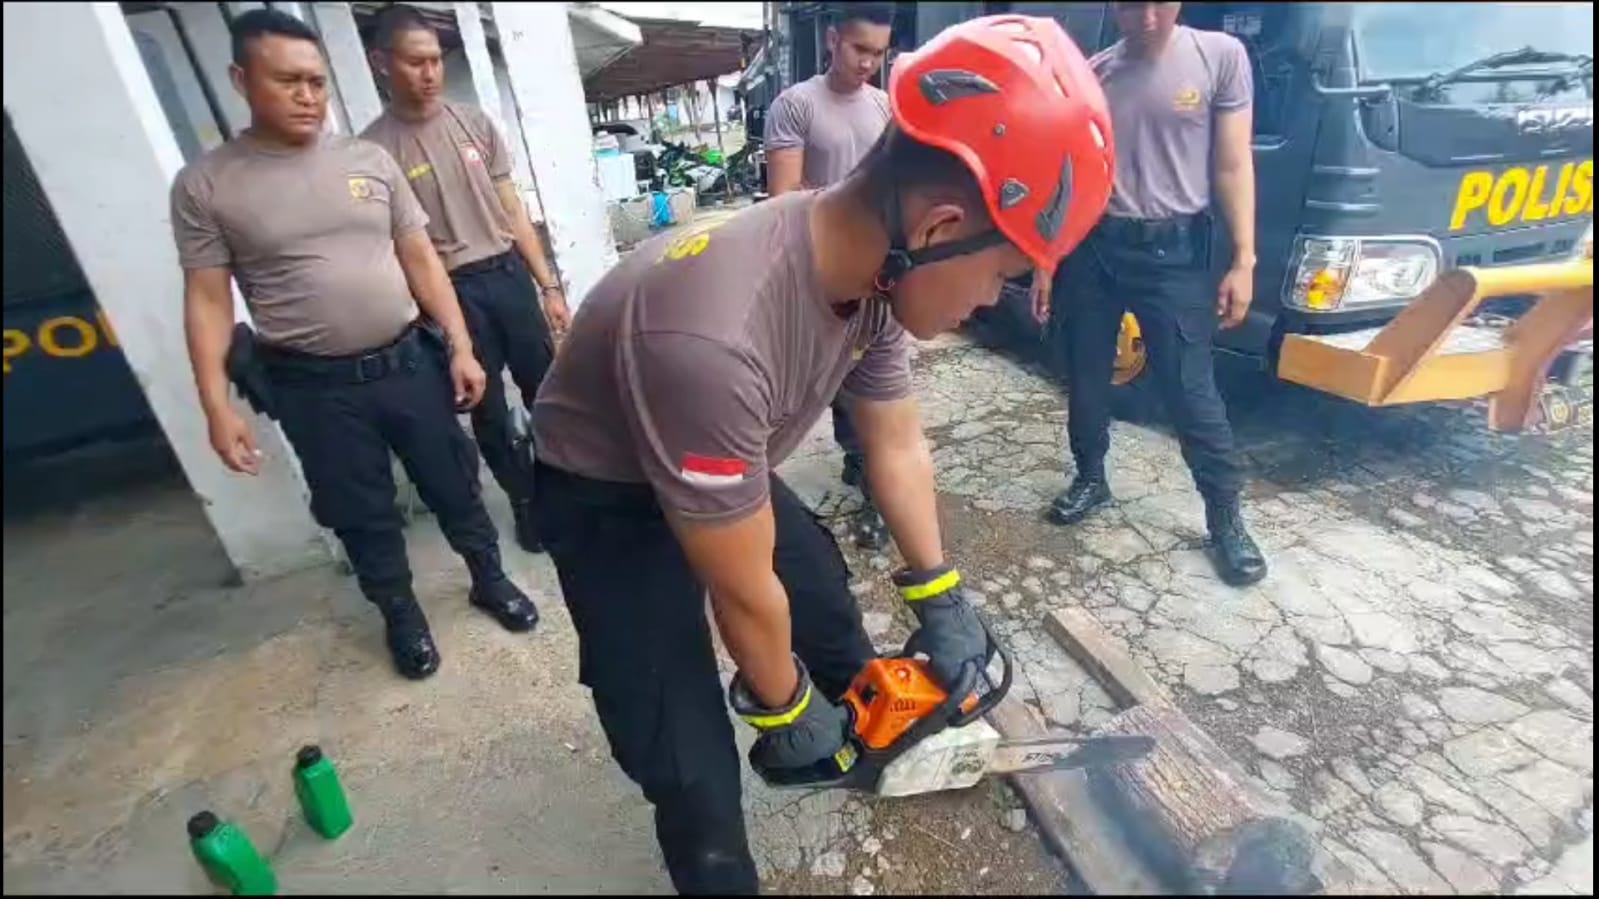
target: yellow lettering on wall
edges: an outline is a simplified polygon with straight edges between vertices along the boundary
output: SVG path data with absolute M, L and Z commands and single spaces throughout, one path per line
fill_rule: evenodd
M 1524 221 L 1531 222 L 1541 221 L 1550 215 L 1551 207 L 1540 199 L 1545 186 L 1547 173 L 1547 166 L 1539 166 L 1533 173 L 1531 184 L 1528 190 L 1527 199 L 1522 217 Z
M 1494 184 L 1494 177 L 1489 172 L 1470 172 L 1462 178 L 1450 224 L 1450 230 L 1462 230 L 1471 211 L 1482 207 L 1489 197 Z
M 1490 226 L 1499 227 L 1508 224 L 1515 219 L 1526 199 L 1530 179 L 1526 169 L 1514 168 L 1504 173 L 1496 183 L 1491 194 L 1487 211 L 1487 216 Z
M 98 346 L 99 338 L 98 333 L 90 323 L 79 318 L 68 316 L 63 316 L 47 320 L 39 327 L 38 342 L 40 349 L 48 355 L 56 357 L 76 358 L 88 355 Z M 78 332 L 78 339 L 73 346 L 63 346 L 58 337 L 58 332 L 63 328 Z
M 11 329 L 4 329 L 3 370 L 5 375 L 11 373 L 12 369 L 11 360 L 26 353 L 33 343 L 27 334 L 21 330 Z
M 1567 197 L 1561 210 L 1567 215 L 1576 215 L 1592 212 L 1592 160 L 1585 160 L 1576 167 L 1571 181 L 1571 195 Z

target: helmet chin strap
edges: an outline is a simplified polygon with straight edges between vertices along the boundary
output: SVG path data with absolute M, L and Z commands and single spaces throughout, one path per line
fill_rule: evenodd
M 974 253 L 1005 243 L 1007 239 L 996 227 L 953 241 L 924 247 L 913 251 L 908 250 L 897 183 L 890 192 L 886 219 L 891 245 L 874 279 L 874 289 L 879 296 L 888 297 L 901 279 L 912 269 L 962 255 Z

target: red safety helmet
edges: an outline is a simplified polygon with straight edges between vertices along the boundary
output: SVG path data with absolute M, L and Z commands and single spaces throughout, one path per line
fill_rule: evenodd
M 1113 189 L 1115 156 L 1111 119 L 1102 89 L 1081 51 L 1057 22 L 1049 18 L 1018 15 L 995 15 L 969 20 L 947 28 L 922 47 L 896 58 L 888 88 L 895 124 L 911 138 L 954 154 L 973 171 L 997 229 L 1047 274 L 1080 243 L 1103 214 Z M 961 252 L 947 245 L 907 254 L 898 243 L 903 235 L 891 234 L 896 243 L 880 281 L 890 284 L 908 268 Z

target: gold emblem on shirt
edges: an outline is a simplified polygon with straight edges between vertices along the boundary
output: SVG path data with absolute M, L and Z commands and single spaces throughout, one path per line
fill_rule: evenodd
M 1173 108 L 1179 112 L 1193 112 L 1200 108 L 1202 97 L 1201 93 L 1197 88 L 1187 87 L 1178 91 L 1173 100 Z
M 413 181 L 426 175 L 432 172 L 433 168 L 430 163 L 424 162 L 409 169 L 406 173 L 407 179 Z
M 371 185 L 368 179 L 363 177 L 352 177 L 348 179 L 348 186 L 351 197 L 356 200 L 363 200 L 371 198 L 372 194 L 372 190 Z

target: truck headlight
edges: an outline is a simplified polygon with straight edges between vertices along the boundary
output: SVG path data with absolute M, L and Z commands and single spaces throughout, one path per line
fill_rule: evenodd
M 1574 253 L 1574 258 L 1581 259 L 1585 259 L 1591 261 L 1593 259 L 1594 237 L 1593 225 L 1591 221 L 1582 238 L 1578 243 Z
M 1419 295 L 1439 275 L 1440 253 L 1435 242 L 1423 237 L 1403 238 L 1300 237 L 1296 251 L 1297 262 L 1287 301 L 1294 307 L 1313 312 L 1328 312 L 1356 307 L 1401 304 Z

